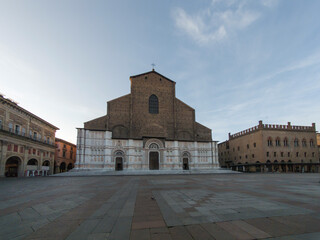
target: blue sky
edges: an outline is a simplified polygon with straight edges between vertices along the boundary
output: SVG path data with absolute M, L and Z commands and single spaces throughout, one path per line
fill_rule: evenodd
M 106 114 L 106 102 L 110 100 L 130 92 L 129 76 L 151 71 L 151 63 L 156 63 L 155 70 L 176 82 L 176 96 L 189 105 L 196 109 L 196 120 L 212 129 L 214 140 L 222 141 L 226 140 L 229 132 L 234 133 L 256 125 L 262 119 L 265 123 L 286 124 L 289 120 L 294 125 L 309 125 L 313 122 L 320 124 L 319 98 L 320 82 L 320 1 L 314 0 L 305 1 L 295 0 L 247 0 L 243 1 L 223 0 L 200 1 L 186 0 L 165 0 L 161 1 L 145 0 L 128 1 L 33 0 L 23 1 L 9 0 L 0 0 L 0 92 L 17 101 L 22 106 L 60 128 L 56 136 L 71 142 L 76 143 L 76 127 L 83 127 L 83 122 Z

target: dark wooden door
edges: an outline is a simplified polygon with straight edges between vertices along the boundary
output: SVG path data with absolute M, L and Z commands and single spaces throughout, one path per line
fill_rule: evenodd
M 149 155 L 149 169 L 152 170 L 158 170 L 159 168 L 159 153 L 157 152 L 150 152 Z

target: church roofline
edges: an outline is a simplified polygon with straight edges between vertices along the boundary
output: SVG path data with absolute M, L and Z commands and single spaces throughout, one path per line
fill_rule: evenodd
M 130 79 L 133 78 L 139 77 L 147 74 L 154 73 L 155 73 L 162 77 L 171 82 L 176 83 L 176 82 L 170 79 L 159 73 L 154 70 L 147 72 L 136 75 L 130 76 Z
M 181 100 L 177 98 L 175 99 L 177 100 L 181 103 L 188 107 L 194 111 L 195 111 L 195 109 L 187 104 Z
M 107 103 L 112 102 L 116 100 L 119 100 L 121 98 L 126 97 L 131 95 L 131 93 L 127 94 L 126 94 L 111 100 L 107 101 Z

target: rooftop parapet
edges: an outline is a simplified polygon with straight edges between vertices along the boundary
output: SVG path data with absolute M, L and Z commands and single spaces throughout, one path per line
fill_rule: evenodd
M 316 131 L 315 124 L 313 122 L 311 126 L 295 126 L 291 125 L 291 121 L 290 123 L 289 121 L 287 125 L 271 124 L 263 124 L 262 120 L 260 120 L 258 125 L 245 130 L 239 132 L 234 134 L 229 133 L 229 139 L 237 138 L 238 137 L 249 134 L 256 131 L 265 129 L 276 130 L 296 131 L 303 131 L 314 132 Z

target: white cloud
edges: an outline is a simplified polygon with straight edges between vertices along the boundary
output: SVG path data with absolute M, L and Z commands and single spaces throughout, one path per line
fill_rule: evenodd
M 245 84 L 248 86 L 252 86 L 266 81 L 270 79 L 272 79 L 281 74 L 283 74 L 289 72 L 298 70 L 312 66 L 320 64 L 320 52 L 317 52 L 307 57 L 296 62 L 283 67 L 275 71 L 264 76 L 259 77 L 251 81 L 249 81 Z
M 279 0 L 262 0 L 261 2 L 264 6 L 269 7 L 273 7 L 278 4 Z
M 261 13 L 254 9 L 250 9 L 246 1 L 238 1 L 228 0 L 230 1 L 213 0 L 211 5 L 201 11 L 194 14 L 188 14 L 183 8 L 176 8 L 173 12 L 173 17 L 177 28 L 196 42 L 201 45 L 209 43 L 221 41 L 229 35 L 246 28 L 260 18 Z M 263 6 L 271 5 L 271 0 L 262 2 Z
M 205 43 L 213 41 L 217 41 L 222 39 L 225 37 L 226 33 L 224 26 L 220 26 L 219 28 L 209 31 L 202 17 L 200 16 L 194 16 L 194 17 L 189 15 L 182 9 L 176 9 L 175 14 L 175 20 L 176 26 L 188 35 L 193 38 L 196 42 L 201 43 Z

